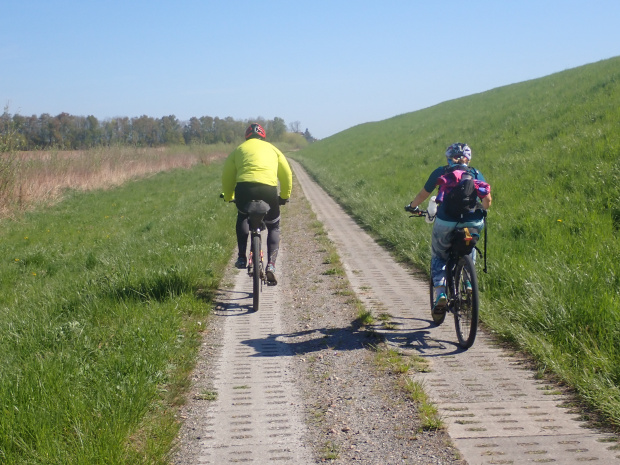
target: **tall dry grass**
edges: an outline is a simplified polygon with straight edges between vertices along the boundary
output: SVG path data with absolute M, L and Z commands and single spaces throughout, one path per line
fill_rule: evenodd
M 187 169 L 198 164 L 207 164 L 224 157 L 232 150 L 232 146 L 217 145 L 213 146 L 192 146 L 149 148 L 123 147 L 109 147 L 78 151 L 49 151 L 15 152 L 11 153 L 11 179 L 10 185 L 6 183 L 0 203 L 0 218 L 5 218 L 38 205 L 52 204 L 60 200 L 68 190 L 78 190 L 83 191 L 112 188 L 131 180 L 178 168 Z

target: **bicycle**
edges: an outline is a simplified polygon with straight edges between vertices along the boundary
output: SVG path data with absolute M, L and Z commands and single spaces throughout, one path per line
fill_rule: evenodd
M 464 239 L 455 234 L 452 241 L 452 245 L 449 250 L 449 256 L 446 266 L 446 290 L 447 300 L 446 311 L 442 314 L 438 315 L 431 311 L 433 321 L 437 326 L 443 323 L 448 312 L 454 314 L 455 328 L 459 344 L 464 349 L 468 349 L 473 345 L 477 332 L 479 316 L 479 295 L 478 280 L 474 262 L 470 254 L 463 252 L 462 247 L 455 246 L 456 242 Z M 434 218 L 425 210 L 413 209 L 408 205 L 404 207 L 407 212 L 412 213 L 411 217 L 421 217 Z M 433 284 L 431 275 L 430 284 L 430 302 L 431 310 L 434 306 Z M 485 263 L 484 271 L 486 272 L 486 253 L 484 253 Z
M 251 246 L 250 251 L 247 271 L 249 276 L 253 278 L 253 311 L 258 311 L 260 294 L 263 282 L 268 284 L 264 268 L 263 254 L 262 247 L 262 238 L 261 233 L 265 228 L 264 218 L 270 209 L 269 205 L 264 200 L 253 200 L 244 206 L 243 211 L 247 213 L 251 236 L 250 241 Z
M 255 313 L 259 308 L 260 295 L 263 283 L 268 283 L 264 269 L 261 232 L 266 228 L 264 219 L 270 208 L 269 204 L 262 200 L 252 200 L 243 207 L 242 211 L 248 214 L 248 220 L 250 231 L 250 251 L 247 269 L 248 275 L 253 279 L 253 304 L 252 308 Z M 220 198 L 224 198 L 224 194 L 220 194 Z M 234 199 L 230 203 L 237 203 Z

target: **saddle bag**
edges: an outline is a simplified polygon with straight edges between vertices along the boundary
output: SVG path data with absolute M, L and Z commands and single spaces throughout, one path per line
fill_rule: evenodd
M 262 228 L 264 216 L 269 212 L 270 208 L 269 204 L 262 200 L 253 200 L 245 205 L 244 209 L 249 217 L 249 224 L 251 229 L 255 229 Z
M 480 233 L 479 229 L 471 227 L 465 227 L 463 228 L 455 228 L 454 235 L 452 241 L 452 249 L 459 255 L 469 255 L 475 247 L 480 237 Z

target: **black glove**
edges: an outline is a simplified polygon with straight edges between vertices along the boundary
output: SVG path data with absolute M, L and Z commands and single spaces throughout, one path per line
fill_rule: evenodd
M 406 211 L 415 215 L 421 216 L 422 213 L 420 211 L 418 206 L 417 206 L 414 208 L 411 207 L 409 203 L 408 205 L 406 205 L 404 209 Z
M 278 201 L 279 205 L 284 205 L 289 202 L 289 199 L 283 199 L 280 197 L 278 197 Z

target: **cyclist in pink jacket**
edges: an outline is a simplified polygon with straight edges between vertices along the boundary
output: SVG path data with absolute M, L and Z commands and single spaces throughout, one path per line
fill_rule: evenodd
M 455 143 L 448 147 L 445 154 L 448 164 L 434 170 L 423 187 L 410 204 L 411 208 L 415 209 L 432 194 L 435 188 L 439 186 L 439 192 L 437 198 L 438 206 L 437 215 L 433 228 L 431 244 L 432 249 L 431 268 L 435 299 L 433 313 L 440 316 L 444 313 L 447 302 L 446 289 L 446 265 L 454 231 L 458 227 L 471 227 L 482 231 L 484 224 L 484 216 L 481 209 L 488 209 L 492 202 L 490 186 L 479 171 L 469 166 L 472 156 L 471 148 L 467 144 L 461 143 Z M 478 199 L 475 206 L 459 217 L 452 216 L 446 207 L 444 200 L 446 195 L 460 181 L 463 176 L 470 176 L 474 182 Z

